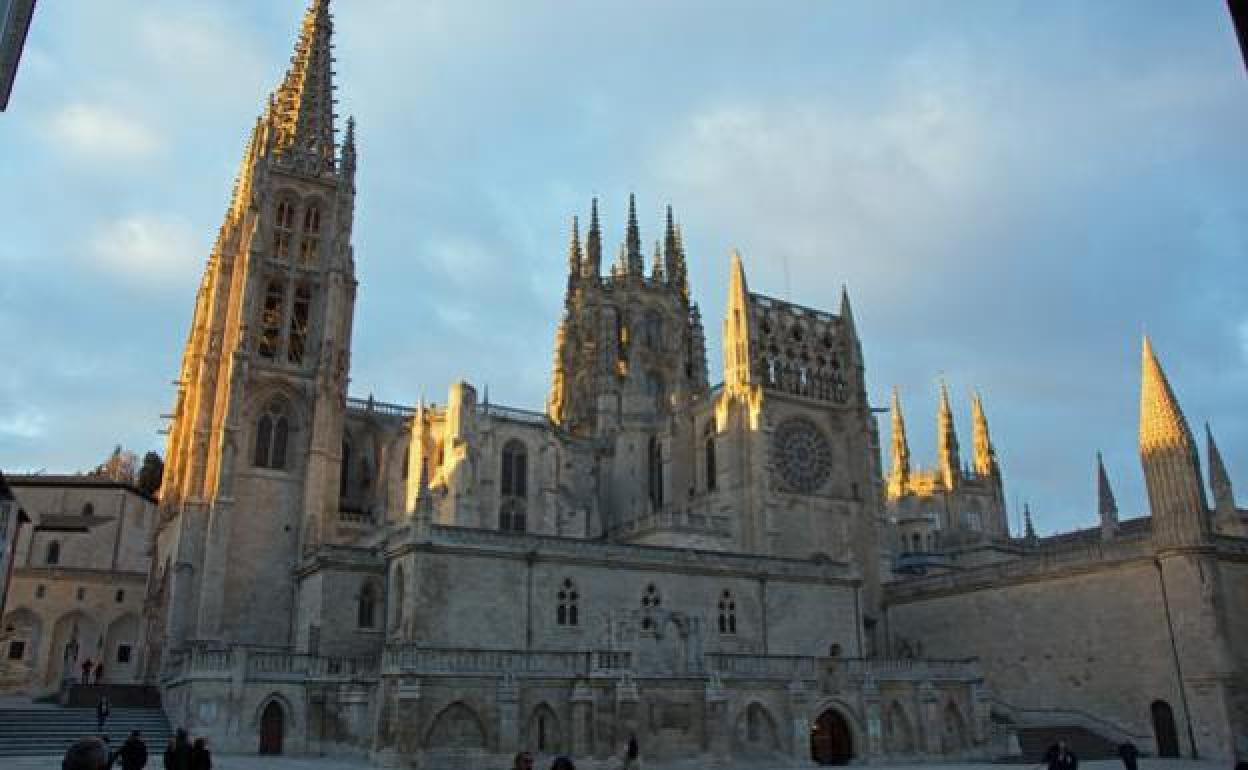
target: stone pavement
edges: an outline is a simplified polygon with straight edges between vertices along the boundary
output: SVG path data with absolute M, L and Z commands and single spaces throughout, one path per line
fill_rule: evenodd
M 253 755 L 217 755 L 213 757 L 213 770 L 362 770 L 375 767 L 362 761 L 312 758 L 264 757 Z M 871 770 L 914 770 L 921 767 L 935 767 L 941 770 L 1035 770 L 1039 765 L 1006 765 L 983 763 L 925 763 L 902 765 L 870 765 Z M 1141 759 L 1140 770 L 1231 770 L 1234 763 L 1184 760 L 1165 760 Z M 60 766 L 60 757 L 3 758 L 0 763 L 4 770 L 57 770 Z M 1122 770 L 1122 763 L 1115 761 L 1090 761 L 1080 763 L 1081 770 Z M 792 770 L 792 766 L 782 768 L 774 766 L 745 767 L 740 765 L 740 770 Z M 158 770 L 160 766 L 160 755 L 154 755 L 148 765 L 151 770 Z M 661 766 L 652 763 L 645 766 L 649 770 L 662 770 Z M 545 770 L 546 765 L 540 763 L 535 770 Z M 495 770 L 487 767 L 479 770 Z

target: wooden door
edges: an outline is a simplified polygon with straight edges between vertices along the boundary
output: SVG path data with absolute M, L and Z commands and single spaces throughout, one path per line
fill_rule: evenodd
M 816 763 L 822 765 L 847 765 L 853 756 L 851 735 L 848 725 L 840 714 L 830 708 L 819 715 L 811 734 L 811 756 Z
M 259 754 L 277 755 L 282 753 L 282 749 L 284 725 L 284 714 L 280 705 L 272 700 L 265 708 L 262 714 L 260 728 L 260 737 Z

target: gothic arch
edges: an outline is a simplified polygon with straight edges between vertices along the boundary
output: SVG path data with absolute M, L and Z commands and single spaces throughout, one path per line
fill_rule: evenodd
M 815 702 L 807 714 L 808 733 L 813 735 L 821 717 L 828 714 L 838 718 L 843 723 L 848 735 L 850 754 L 849 760 L 861 757 L 867 745 L 866 730 L 859 716 L 848 702 L 840 698 L 824 698 Z M 813 740 L 810 745 L 798 748 L 808 757 L 815 760 Z
M 78 664 L 87 659 L 98 660 L 101 634 L 98 622 L 83 611 L 77 609 L 64 614 L 57 620 L 52 629 L 45 676 L 45 685 L 53 687 L 59 685 L 61 678 L 66 676 L 75 677 L 79 675 Z
M 525 745 L 531 747 L 541 754 L 560 754 L 566 751 L 561 724 L 553 708 L 547 702 L 542 702 L 533 709 L 527 724 Z
M 737 752 L 747 756 L 762 756 L 781 751 L 780 732 L 777 721 L 768 708 L 759 699 L 749 699 L 739 711 L 735 724 L 734 748 Z
M 250 723 L 252 727 L 257 729 L 261 726 L 265 711 L 269 705 L 274 703 L 281 709 L 283 717 L 283 727 L 288 735 L 295 727 L 295 711 L 294 706 L 290 700 L 280 692 L 274 691 L 262 697 L 254 708 Z
M 901 703 L 894 699 L 884 712 L 884 740 L 885 752 L 892 756 L 903 756 L 911 754 L 915 751 L 915 744 L 914 733 L 910 719 Z
M 462 701 L 456 701 L 443 709 L 432 722 L 425 739 L 425 747 L 432 749 L 486 749 L 486 732 L 483 724 L 476 712 Z
M 949 700 L 946 704 L 942 714 L 941 747 L 942 754 L 946 756 L 957 754 L 963 751 L 968 744 L 967 738 L 968 734 L 966 721 L 960 709 L 955 701 Z

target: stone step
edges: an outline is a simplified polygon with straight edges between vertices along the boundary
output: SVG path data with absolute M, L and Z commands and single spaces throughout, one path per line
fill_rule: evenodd
M 1079 760 L 1117 759 L 1117 744 L 1101 735 L 1080 726 L 1047 726 L 1045 727 L 1020 727 L 1017 731 L 1023 759 L 1032 762 L 1039 762 L 1049 747 L 1063 739 Z
M 163 749 L 173 732 L 163 711 L 158 708 L 121 708 L 112 710 L 103 730 L 98 730 L 94 708 L 74 708 L 54 709 L 0 709 L 0 757 L 35 756 L 61 756 L 72 743 L 83 736 L 104 734 L 110 737 L 111 747 L 118 749 L 132 730 L 139 730 L 148 747 L 149 754 L 158 755 Z

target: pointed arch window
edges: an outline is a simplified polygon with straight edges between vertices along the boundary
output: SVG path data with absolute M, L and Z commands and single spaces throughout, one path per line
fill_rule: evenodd
M 302 235 L 300 243 L 300 263 L 307 265 L 314 264 L 318 259 L 319 251 L 321 215 L 318 204 L 312 203 L 307 206 L 304 216 Z
M 48 565 L 59 565 L 61 547 L 59 541 L 53 540 L 47 544 L 45 555 L 45 563 Z
M 662 451 L 659 439 L 655 436 L 650 436 L 647 455 L 648 467 L 647 466 L 648 493 L 652 508 L 656 512 L 662 509 L 664 502 L 664 496 L 662 466 Z
M 361 628 L 373 628 L 375 624 L 375 618 L 377 602 L 376 590 L 373 583 L 369 581 L 364 583 L 358 598 L 357 617 L 357 625 Z
M 527 450 L 524 444 L 518 440 L 512 439 L 506 443 L 503 449 L 501 459 L 501 494 L 505 497 L 527 497 Z
M 661 605 L 661 596 L 657 588 L 654 584 L 648 584 L 641 600 L 642 614 L 641 629 L 644 631 L 655 631 L 655 623 L 653 615 Z
M 289 259 L 296 215 L 294 202 L 289 200 L 282 200 L 278 202 L 275 214 L 274 231 L 274 257 L 281 260 Z
M 288 416 L 280 403 L 272 401 L 258 419 L 256 424 L 255 447 L 253 464 L 258 467 L 282 470 L 286 469 L 287 452 L 290 424 Z
M 305 354 L 309 328 L 310 307 L 312 295 L 310 287 L 306 285 L 300 285 L 295 292 L 290 321 L 289 336 L 289 344 L 287 354 L 289 363 L 301 364 Z
M 579 626 L 579 615 L 578 608 L 579 594 L 574 582 L 569 578 L 565 578 L 557 595 L 556 621 L 559 626 Z
M 724 590 L 721 595 L 718 605 L 718 625 L 719 633 L 728 635 L 736 634 L 737 626 L 735 599 L 730 590 Z
M 278 280 L 271 280 L 267 286 L 260 321 L 260 337 L 258 351 L 261 356 L 271 359 L 275 358 L 279 347 L 283 317 L 285 294 L 284 286 Z

